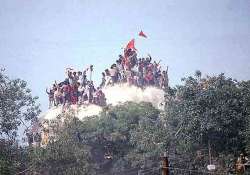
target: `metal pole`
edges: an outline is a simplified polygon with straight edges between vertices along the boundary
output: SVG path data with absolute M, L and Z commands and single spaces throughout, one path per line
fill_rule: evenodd
M 167 153 L 165 152 L 163 157 L 162 158 L 162 175 L 169 175 L 169 163 L 167 155 Z
M 208 140 L 209 154 L 209 162 L 210 166 L 212 162 L 211 159 L 211 151 L 210 140 Z

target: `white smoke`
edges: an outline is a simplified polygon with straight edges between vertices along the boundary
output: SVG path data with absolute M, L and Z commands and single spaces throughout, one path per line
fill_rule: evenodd
M 161 105 L 164 100 L 164 91 L 161 89 L 154 87 L 147 87 L 146 89 L 142 89 L 135 86 L 130 86 L 127 84 L 119 84 L 114 86 L 108 87 L 107 88 L 103 90 L 107 100 L 107 103 L 115 106 L 115 105 L 129 101 L 136 102 L 136 103 L 143 102 L 151 102 L 156 108 L 160 108 Z
M 97 115 L 102 111 L 102 108 L 100 106 L 94 105 L 86 105 L 88 104 L 77 107 L 76 105 L 72 105 L 69 107 L 75 111 L 75 116 L 81 120 L 82 120 L 86 117 Z M 56 117 L 58 116 L 64 112 L 70 112 L 66 109 L 65 111 L 62 106 L 57 106 L 59 107 L 53 107 L 51 108 L 46 112 L 40 115 L 40 119 L 51 120 L 58 118 Z
M 163 107 L 162 105 L 164 101 L 164 91 L 161 89 L 154 87 L 148 87 L 144 89 L 139 88 L 134 86 L 130 86 L 126 84 L 119 84 L 121 85 L 110 86 L 103 89 L 103 91 L 106 97 L 107 104 L 110 104 L 114 106 L 122 103 L 130 101 L 138 103 L 141 102 L 150 102 L 154 105 L 153 106 L 159 109 Z M 102 107 L 93 104 L 89 105 L 86 104 L 79 107 L 73 105 L 70 107 L 76 111 L 75 116 L 82 120 L 86 117 L 97 115 L 102 111 Z M 63 108 L 64 107 L 61 106 L 57 107 L 53 107 L 43 114 L 42 114 L 40 118 L 50 120 L 54 119 L 63 112 Z

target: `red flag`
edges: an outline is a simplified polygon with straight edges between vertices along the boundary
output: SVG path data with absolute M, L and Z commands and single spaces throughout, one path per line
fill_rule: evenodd
M 142 32 L 144 31 L 140 31 L 139 36 L 146 38 L 148 37 Z
M 126 49 L 126 50 L 129 49 L 137 50 L 135 47 L 135 40 L 133 39 L 127 44 Z

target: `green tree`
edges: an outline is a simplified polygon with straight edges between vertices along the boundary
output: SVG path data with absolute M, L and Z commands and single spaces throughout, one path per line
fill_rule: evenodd
M 191 76 L 183 79 L 184 84 L 176 87 L 176 92 L 171 99 L 167 101 L 166 110 L 166 118 L 165 116 L 166 123 L 171 130 L 172 134 L 172 140 L 175 145 L 178 152 L 184 155 L 186 154 L 190 157 L 195 157 L 195 152 L 202 149 L 207 155 L 208 149 L 208 144 L 210 143 L 213 155 L 213 156 L 217 157 L 221 154 L 225 156 L 239 154 L 246 147 L 245 143 L 246 139 L 244 133 L 247 127 L 247 118 L 249 118 L 249 94 L 249 90 L 245 83 L 240 83 L 235 80 L 226 77 L 222 74 L 211 77 L 208 76 L 204 78 L 200 77 L 201 73 L 196 74 L 195 78 Z
M 7 76 L 6 76 L 2 70 L 0 73 L 0 135 L 2 139 L 0 141 L 0 174 L 13 174 L 17 171 L 21 171 L 26 167 L 25 162 L 27 161 L 26 158 L 27 153 L 25 149 L 19 148 L 18 143 L 16 139 L 18 127 L 32 121 L 40 112 L 39 105 L 36 104 L 37 97 L 32 97 L 31 90 L 27 88 L 27 83 L 20 79 L 11 79 Z
M 65 118 L 63 127 L 53 127 L 61 125 L 51 122 L 53 128 L 56 128 L 56 138 L 44 148 L 37 148 L 32 151 L 32 161 L 35 166 L 32 171 L 42 174 L 53 174 L 57 173 L 62 174 L 101 174 L 105 175 L 115 173 L 126 174 L 126 170 L 133 168 L 136 171 L 141 168 L 146 168 L 159 167 L 159 158 L 161 154 L 167 150 L 169 154 L 171 165 L 175 167 L 204 171 L 204 169 L 209 162 L 208 157 L 208 143 L 210 143 L 213 155 L 219 174 L 225 170 L 230 158 L 236 157 L 238 153 L 245 150 L 249 150 L 250 146 L 249 138 L 250 132 L 249 128 L 250 96 L 250 82 L 238 82 L 221 74 L 217 76 L 208 77 L 202 77 L 201 71 L 197 71 L 195 75 L 183 79 L 184 83 L 173 88 L 169 87 L 166 91 L 166 104 L 165 111 L 160 111 L 156 109 L 149 103 L 137 103 L 129 102 L 115 106 L 109 106 L 104 108 L 102 113 L 98 116 L 88 117 L 81 121 L 74 117 L 74 113 L 60 115 Z M 172 171 L 175 174 L 183 174 L 183 172 Z
M 74 112 L 67 113 L 61 114 L 57 119 L 49 121 L 50 132 L 51 136 L 48 145 L 45 147 L 38 147 L 30 149 L 30 153 L 32 168 L 31 172 L 37 174 L 55 174 L 70 175 L 74 175 L 83 174 L 81 175 L 95 174 L 95 170 L 96 168 L 91 156 L 91 146 L 88 144 L 86 144 L 79 140 L 78 131 L 83 126 L 83 122 L 74 117 Z M 61 122 L 62 117 L 64 120 L 63 126 L 59 126 L 62 124 Z
M 243 107 L 247 115 L 246 124 L 246 129 L 244 133 L 246 147 L 246 151 L 248 154 L 249 156 L 250 152 L 250 81 L 242 81 L 239 85 L 240 90 L 241 88 L 242 95 Z
M 145 160 L 159 158 L 160 154 L 165 147 L 168 140 L 166 139 L 168 135 L 164 130 L 162 121 L 160 117 L 160 111 L 156 109 L 149 103 L 135 103 L 129 102 L 122 105 L 111 108 L 107 113 L 104 113 L 100 116 L 102 117 L 99 124 L 98 129 L 100 133 L 104 133 L 104 137 L 113 145 L 111 151 L 113 155 L 114 161 L 113 168 L 115 171 L 128 169 L 135 167 L 140 167 L 145 164 Z
M 54 142 L 49 143 L 45 148 L 34 148 L 31 155 L 32 159 L 32 166 L 33 164 L 32 171 L 33 173 L 44 174 L 55 174 L 70 175 L 74 175 L 83 174 L 81 175 L 95 174 L 95 170 L 94 163 L 91 157 L 91 150 L 89 146 L 78 142 L 77 140 L 76 133 L 72 133 L 71 129 L 67 128 L 60 131 L 63 132 L 58 139 Z
M 62 174 L 110 174 L 124 171 L 133 168 L 138 168 L 143 165 L 144 165 L 146 160 L 158 158 L 167 140 L 161 140 L 161 137 L 166 138 L 165 130 L 161 130 L 162 124 L 160 117 L 160 112 L 149 103 L 135 103 L 130 102 L 113 107 L 109 107 L 102 112 L 99 116 L 94 116 L 81 121 L 75 118 L 73 113 L 68 116 L 61 116 L 67 119 L 63 127 L 58 131 L 56 140 L 48 144 L 46 148 L 38 148 L 34 149 L 32 161 L 35 164 L 34 171 L 41 174 L 46 172 L 52 174 L 56 172 Z
M 17 133 L 16 132 L 18 128 L 21 124 L 26 124 L 24 123 L 29 122 L 37 116 L 40 112 L 39 105 L 37 105 L 36 101 L 39 97 L 34 97 L 31 95 L 31 91 L 28 87 L 27 89 L 27 84 L 24 80 L 18 79 L 11 79 L 8 77 L 2 72 L 0 72 L 0 114 L 1 118 L 0 123 L 0 135 L 6 135 L 10 138 L 15 138 Z

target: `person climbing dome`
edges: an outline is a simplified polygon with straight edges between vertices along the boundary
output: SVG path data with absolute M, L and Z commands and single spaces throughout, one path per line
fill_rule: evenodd
M 48 91 L 47 87 L 46 90 L 47 95 L 48 93 L 49 101 L 49 108 L 50 108 L 55 104 L 54 95 L 54 91 L 55 90 L 51 89 Z

